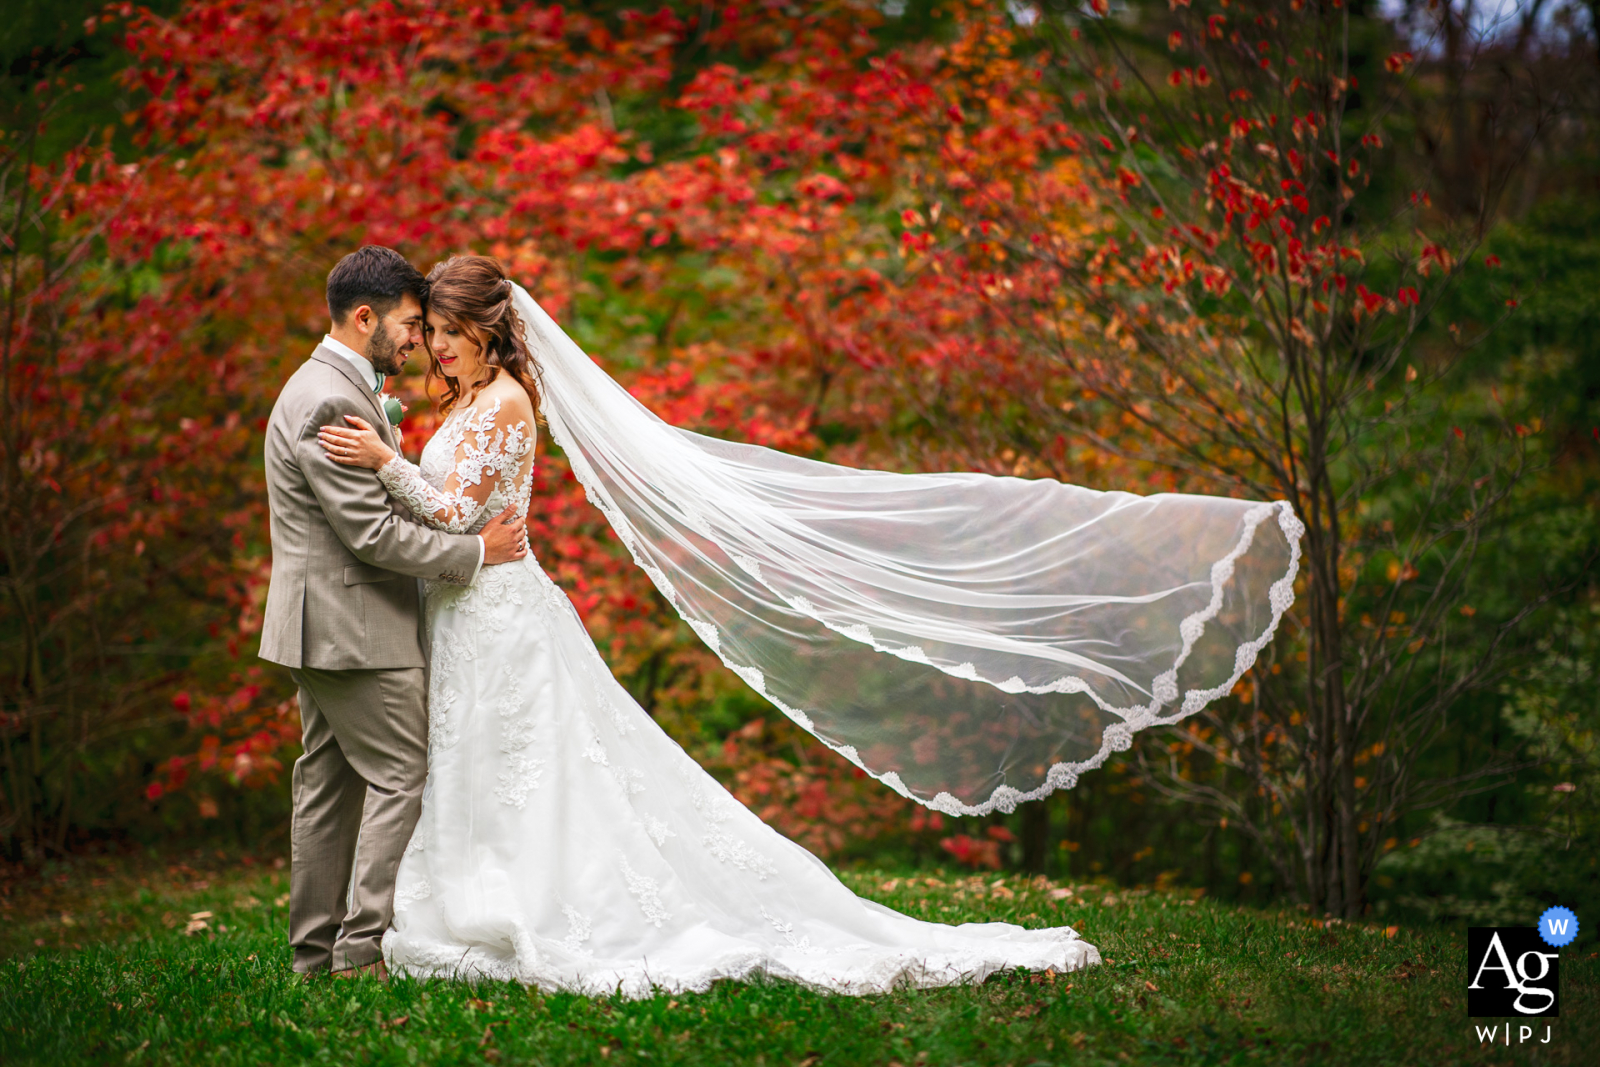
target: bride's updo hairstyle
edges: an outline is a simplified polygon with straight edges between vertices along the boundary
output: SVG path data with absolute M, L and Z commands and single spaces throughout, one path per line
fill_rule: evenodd
M 523 322 L 513 306 L 513 287 L 499 261 L 483 255 L 455 256 L 435 265 L 427 276 L 427 311 L 440 313 L 477 345 L 491 371 L 490 382 L 503 372 L 515 379 L 526 391 L 537 414 L 539 410 L 539 369 L 525 345 Z M 429 345 L 428 385 L 441 378 L 445 384 L 440 413 L 449 413 L 461 396 L 459 380 L 443 375 Z

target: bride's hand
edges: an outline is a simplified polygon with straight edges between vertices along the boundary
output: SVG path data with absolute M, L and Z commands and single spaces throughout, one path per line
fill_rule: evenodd
M 345 419 L 354 429 L 344 427 L 322 426 L 319 432 L 319 441 L 333 461 L 340 464 L 378 470 L 395 457 L 396 453 L 382 442 L 370 424 L 359 417 L 347 415 Z

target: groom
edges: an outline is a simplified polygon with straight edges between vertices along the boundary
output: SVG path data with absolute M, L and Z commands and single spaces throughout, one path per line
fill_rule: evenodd
M 372 423 L 389 446 L 398 450 L 380 395 L 385 377 L 398 374 L 422 338 L 426 282 L 420 273 L 392 249 L 368 245 L 342 258 L 327 276 L 327 300 L 332 330 L 283 387 L 267 424 L 265 452 L 273 562 L 259 656 L 289 668 L 299 688 L 304 754 L 294 763 L 290 927 L 294 971 L 385 974 L 380 942 L 392 916 L 396 870 L 420 813 L 427 738 L 425 647 L 417 578 L 470 586 L 481 567 L 520 559 L 526 552 L 523 520 L 509 508 L 478 535 L 453 535 L 423 526 L 390 499 L 372 471 L 331 462 L 317 442 L 318 429 L 356 414 Z

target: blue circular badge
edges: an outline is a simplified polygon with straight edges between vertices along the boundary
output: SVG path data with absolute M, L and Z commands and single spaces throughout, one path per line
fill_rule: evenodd
M 1576 915 L 1570 909 L 1560 906 L 1555 906 L 1546 910 L 1541 916 L 1537 924 L 1538 932 L 1545 942 L 1553 947 L 1559 948 L 1570 944 L 1578 935 L 1579 925 Z

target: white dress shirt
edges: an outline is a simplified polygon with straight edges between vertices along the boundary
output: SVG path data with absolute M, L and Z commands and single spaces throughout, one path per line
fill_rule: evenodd
M 369 360 L 347 345 L 325 333 L 322 344 L 351 363 L 376 394 L 380 390 L 385 378 L 376 371 Z M 483 567 L 486 554 L 486 545 L 481 535 L 477 535 L 479 553 L 478 564 L 469 583 L 474 582 L 478 573 Z

